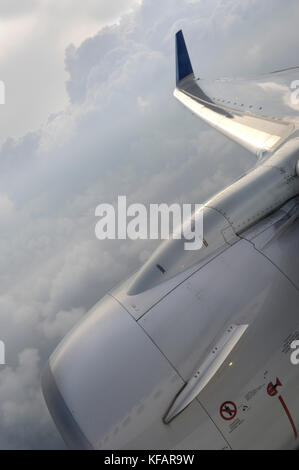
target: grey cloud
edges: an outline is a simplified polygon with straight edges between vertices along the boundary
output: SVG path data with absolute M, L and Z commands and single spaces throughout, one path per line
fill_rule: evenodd
M 17 17 L 32 12 L 38 5 L 38 0 L 22 0 L 22 3 L 18 0 L 2 0 L 0 4 L 0 16 L 6 18 Z
M 0 235 L 0 332 L 7 345 L 7 366 L 0 370 L 0 448 L 46 448 L 63 447 L 45 408 L 40 392 L 40 371 L 48 356 L 66 332 L 105 292 L 134 271 L 152 250 L 155 244 L 145 241 L 97 241 L 94 234 L 96 206 L 102 202 L 116 203 L 118 195 L 126 194 L 129 202 L 202 202 L 216 191 L 224 187 L 254 163 L 251 155 L 208 128 L 179 105 L 172 97 L 174 82 L 174 32 L 183 26 L 194 64 L 199 75 L 209 73 L 264 71 L 265 64 L 274 68 L 293 63 L 299 6 L 291 0 L 289 17 L 282 2 L 245 0 L 187 2 L 182 0 L 164 0 L 162 4 L 153 0 L 144 0 L 141 7 L 123 19 L 120 24 L 105 28 L 77 48 L 70 46 L 66 52 L 66 67 L 69 74 L 67 85 L 70 103 L 64 111 L 50 117 L 45 127 L 18 140 L 8 140 L 2 147 L 0 154 L 0 220 L 2 228 Z M 275 36 L 282 23 L 285 33 L 285 43 Z

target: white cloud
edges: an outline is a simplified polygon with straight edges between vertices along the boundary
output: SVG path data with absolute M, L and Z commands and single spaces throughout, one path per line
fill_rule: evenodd
M 6 216 L 12 213 L 13 211 L 13 202 L 5 195 L 1 195 L 0 193 L 0 219 L 4 216 Z
M 69 103 L 63 111 L 52 116 L 39 131 L 26 134 L 23 139 L 6 141 L 0 152 L 0 216 L 6 218 L 0 233 L 0 338 L 6 342 L 8 367 L 0 370 L 0 442 L 2 448 L 50 448 L 63 446 L 46 412 L 39 389 L 40 371 L 48 356 L 64 334 L 107 290 L 126 277 L 146 259 L 154 244 L 146 242 L 116 241 L 99 242 L 94 236 L 94 208 L 101 202 L 116 202 L 119 194 L 126 194 L 129 202 L 202 202 L 253 164 L 252 156 L 205 126 L 173 100 L 172 94 L 174 83 L 174 32 L 183 25 L 195 68 L 199 74 L 258 69 L 264 72 L 264 64 L 259 63 L 259 57 L 267 56 L 266 62 L 276 68 L 294 60 L 295 54 L 289 46 L 297 35 L 298 4 L 290 1 L 288 16 L 283 4 L 275 0 L 262 2 L 245 0 L 186 2 L 182 0 L 164 0 L 163 5 L 155 0 L 144 0 L 141 8 L 116 25 L 107 27 L 77 47 L 68 47 L 66 54 L 66 67 L 69 74 L 68 84 Z M 57 59 L 48 42 L 54 41 L 54 50 L 60 40 L 63 21 L 58 21 L 57 41 L 53 20 L 58 11 L 66 16 L 70 11 L 70 2 L 54 2 L 39 2 L 39 7 L 48 13 L 40 26 L 41 44 L 23 51 L 32 50 L 32 57 L 27 55 L 18 67 L 26 65 L 24 75 L 31 83 L 32 91 L 37 85 L 36 96 L 31 95 L 32 107 L 28 106 L 28 117 L 35 114 L 34 106 L 41 93 L 35 73 L 48 75 L 56 70 Z M 101 19 L 94 2 L 79 2 L 72 2 L 75 17 L 88 25 L 88 18 Z M 260 48 L 253 59 L 243 53 L 258 43 Z M 285 28 L 286 36 L 284 47 L 277 33 L 277 29 Z M 117 11 L 115 6 L 103 19 L 110 22 Z M 6 4 L 9 21 L 18 15 Z M 64 87 L 65 74 L 59 74 L 54 78 Z M 36 14 L 36 9 L 29 5 L 26 14 Z M 17 71 L 15 56 L 11 61 L 12 70 Z M 51 99 L 51 89 L 42 90 Z M 17 96 L 19 106 L 24 102 Z M 271 4 L 272 14 L 267 10 Z
M 94 34 L 102 27 L 118 21 L 121 15 L 129 11 L 138 4 L 138 0 L 114 0 L 110 2 L 103 0 L 90 0 L 86 1 L 68 0 L 10 1 L 2 0 L 0 6 L 0 39 L 2 46 L 0 52 L 0 61 L 1 79 L 5 82 L 7 91 L 6 96 L 6 105 L 0 108 L 1 127 L 0 132 L 0 143 L 8 135 L 16 137 L 39 127 L 46 121 L 49 114 L 59 111 L 66 106 L 68 99 L 65 87 L 67 76 L 64 66 L 64 55 L 66 47 L 72 43 L 78 46 L 85 38 Z

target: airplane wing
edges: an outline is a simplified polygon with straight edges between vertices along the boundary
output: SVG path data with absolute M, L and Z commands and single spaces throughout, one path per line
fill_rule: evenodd
M 182 31 L 176 33 L 176 87 L 173 94 L 181 103 L 207 123 L 256 155 L 260 158 L 266 152 L 273 152 L 298 129 L 299 123 L 298 118 L 299 104 L 299 94 L 296 89 L 299 67 L 294 67 L 274 72 L 249 79 L 231 79 L 205 80 L 195 77 Z

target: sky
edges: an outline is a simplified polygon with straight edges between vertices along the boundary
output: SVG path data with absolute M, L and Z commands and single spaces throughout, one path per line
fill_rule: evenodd
M 77 46 L 87 37 L 94 35 L 103 27 L 118 22 L 123 14 L 130 11 L 139 4 L 139 0 L 84 0 L 84 6 L 81 0 L 0 0 L 0 40 L 2 45 L 0 53 L 1 80 L 6 84 L 7 105 L 5 109 L 0 109 L 1 128 L 0 133 L 0 143 L 4 141 L 7 136 L 19 137 L 30 131 L 38 129 L 42 123 L 46 122 L 50 114 L 57 112 L 67 106 L 69 99 L 65 85 L 68 75 L 64 66 L 65 49 L 71 43 Z
M 174 33 L 183 27 L 196 75 L 210 77 L 254 74 L 298 64 L 297 49 L 299 5 L 296 0 L 187 0 L 97 1 L 61 0 L 2 0 L 0 4 L 0 35 L 3 46 L 0 56 L 0 77 L 6 84 L 6 104 L 0 107 L 1 130 L 0 175 L 0 337 L 6 344 L 6 365 L 0 367 L 0 449 L 63 449 L 64 445 L 50 418 L 42 397 L 40 386 L 41 371 L 50 354 L 69 329 L 110 289 L 138 268 L 147 258 L 155 246 L 150 241 L 98 241 L 95 236 L 95 208 L 102 202 L 115 204 L 119 195 L 127 195 L 128 203 L 195 202 L 200 203 L 230 183 L 256 162 L 249 153 L 207 127 L 175 101 L 172 95 L 175 82 L 174 51 Z

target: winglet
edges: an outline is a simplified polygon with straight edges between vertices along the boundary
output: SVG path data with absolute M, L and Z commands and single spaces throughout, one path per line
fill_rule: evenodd
M 187 49 L 182 31 L 182 29 L 176 33 L 176 83 L 178 84 L 181 80 L 185 78 L 189 75 L 193 74 L 193 70 Z

